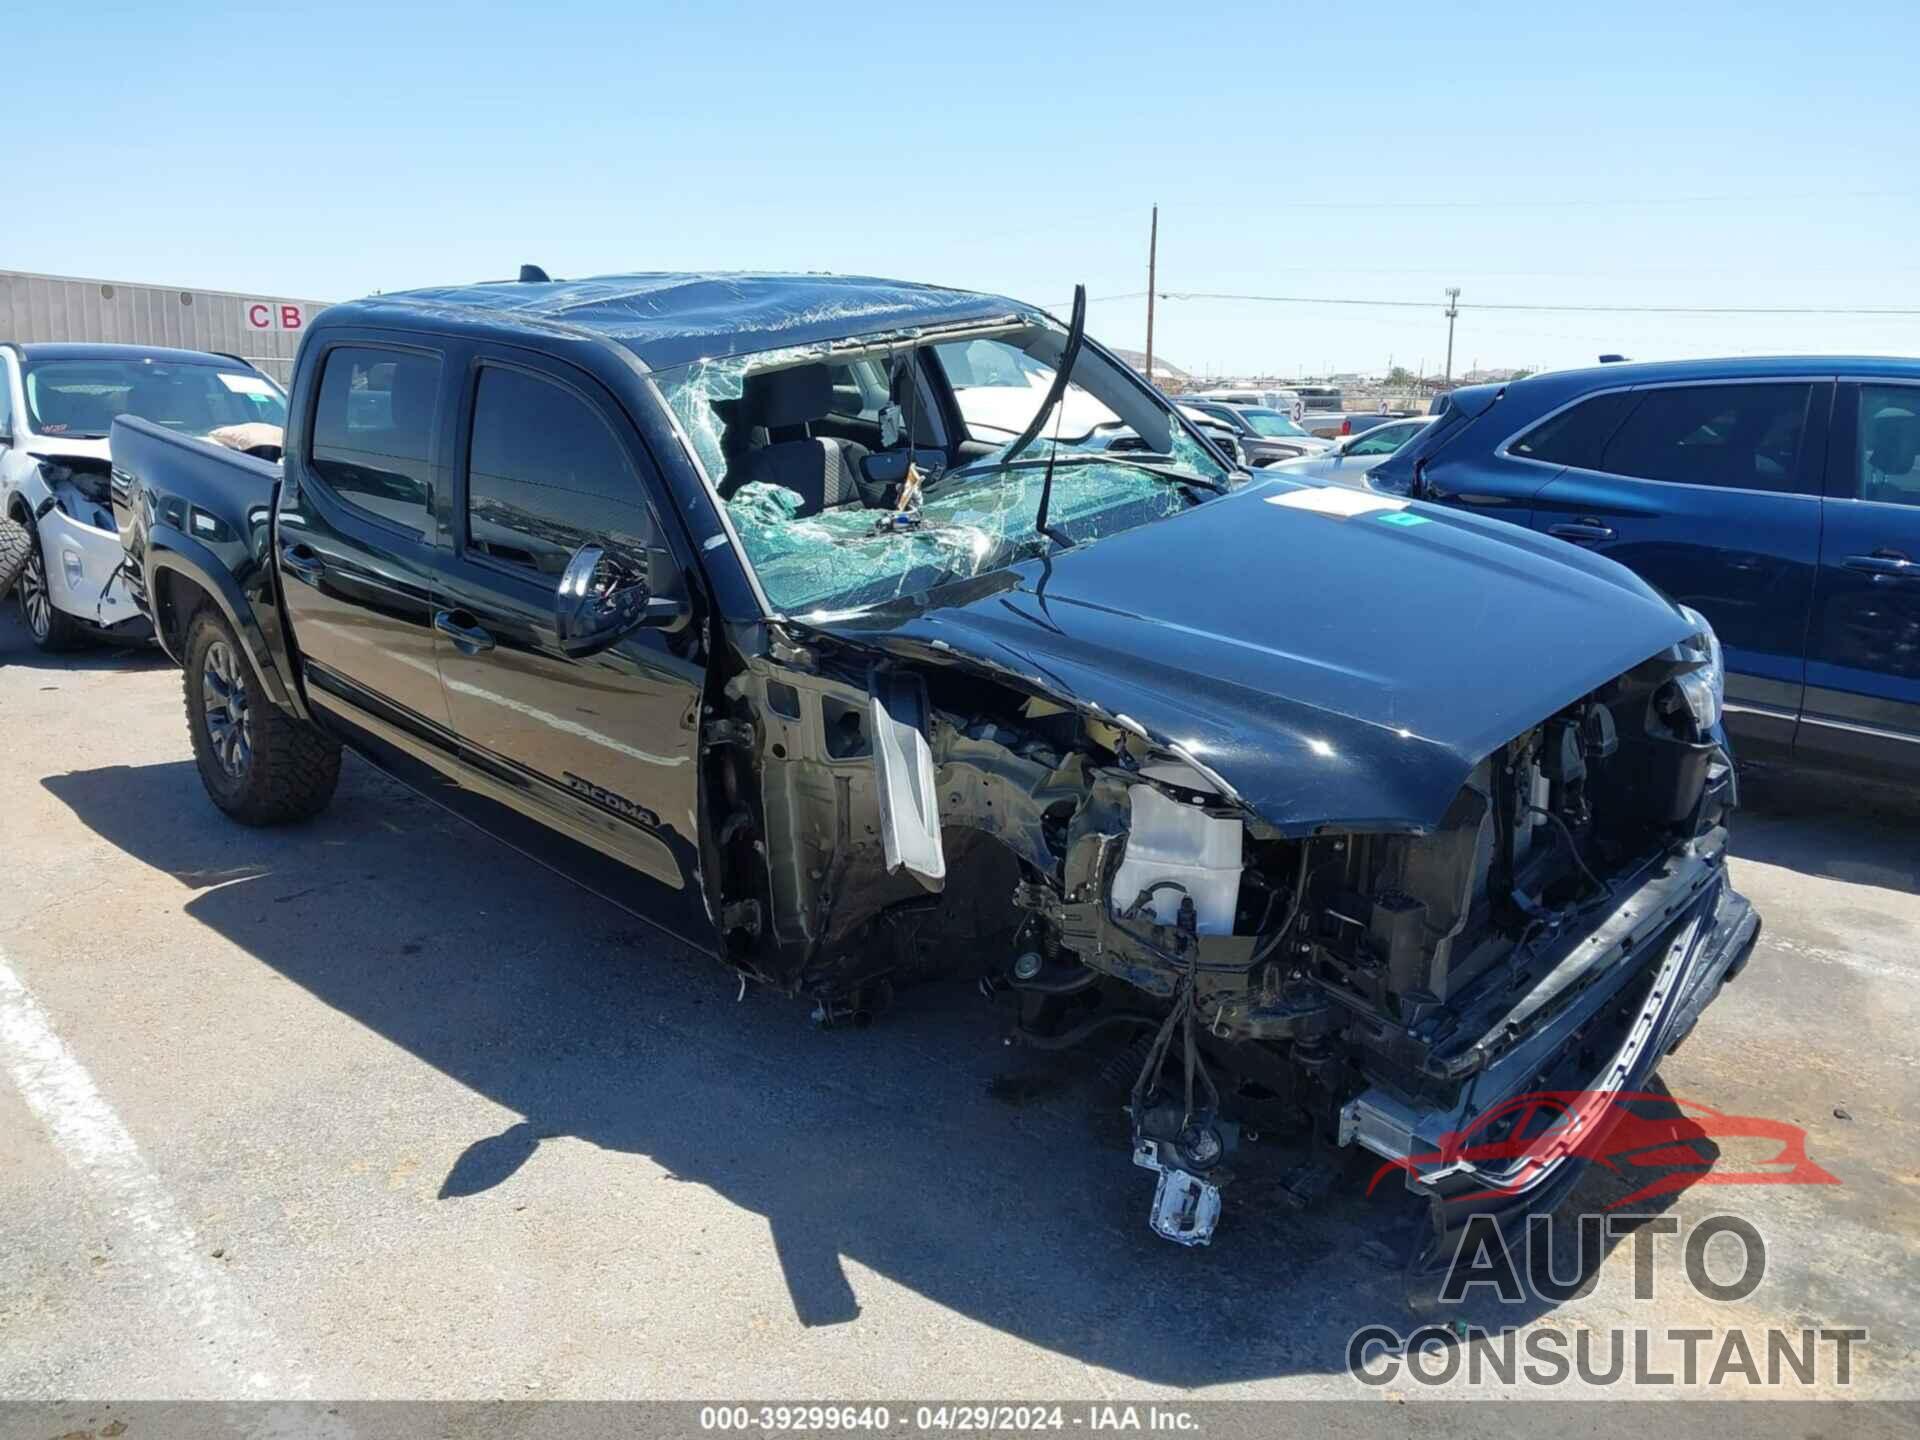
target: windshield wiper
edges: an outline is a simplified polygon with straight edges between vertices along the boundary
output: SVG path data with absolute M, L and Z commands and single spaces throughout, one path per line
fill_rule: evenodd
M 1060 366 L 1056 374 L 1045 405 L 1008 454 L 1016 456 L 1028 444 L 1044 422 L 1050 409 L 1064 419 L 1063 401 L 1067 385 L 1080 353 L 1084 339 L 1086 296 L 1084 284 L 1076 284 L 1071 319 Z M 1054 442 L 1048 451 L 1035 522 L 1035 531 L 1065 547 L 1071 547 L 1072 539 L 1065 531 L 1050 523 L 1050 502 L 1056 461 L 1059 450 L 1059 423 L 1056 419 Z

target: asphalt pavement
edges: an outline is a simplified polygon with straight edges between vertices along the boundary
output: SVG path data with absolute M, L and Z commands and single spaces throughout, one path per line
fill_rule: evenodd
M 1375 1240 L 1378 1216 L 1351 1175 L 1306 1212 L 1233 1187 L 1213 1246 L 1185 1251 L 1148 1233 L 1149 1174 L 1130 1165 L 1117 1092 L 1085 1059 L 1008 1048 L 1008 1014 L 959 983 L 911 989 L 868 1030 L 821 1031 L 801 1003 L 737 990 L 730 976 L 349 758 L 334 806 L 311 825 L 265 832 L 232 825 L 206 800 L 189 754 L 178 673 L 155 651 L 38 656 L 9 605 L 0 636 L 0 1397 L 668 1398 L 1423 1397 L 1431 1388 L 1405 1375 L 1373 1387 L 1347 1374 L 1347 1341 L 1363 1325 L 1417 1326 Z M 1613 1245 L 1589 1294 L 1497 1317 L 1564 1336 L 1638 1327 L 1727 1330 L 1865 1329 L 1844 1386 L 1827 1362 L 1812 1385 L 1752 1386 L 1739 1374 L 1644 1393 L 1916 1396 L 1920 1231 L 1920 802 L 1877 788 L 1756 778 L 1735 831 L 1733 874 L 1766 919 L 1758 954 L 1658 1075 L 1676 1098 L 1804 1128 L 1807 1155 L 1838 1184 L 1721 1183 L 1766 1167 L 1732 1130 L 1715 1144 L 1706 1180 L 1642 1206 L 1691 1226 L 1716 1213 L 1743 1217 L 1765 1239 L 1765 1277 L 1746 1299 L 1716 1302 L 1687 1281 L 1680 1240 L 1656 1250 L 1653 1300 L 1635 1299 L 1632 1244 Z M 1570 1205 L 1599 1212 L 1627 1182 L 1595 1170 Z M 1445 1394 L 1501 1393 L 1457 1376 Z

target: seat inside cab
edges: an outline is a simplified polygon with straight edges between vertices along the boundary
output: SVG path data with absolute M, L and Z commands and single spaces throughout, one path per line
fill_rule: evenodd
M 727 420 L 723 440 L 729 463 L 722 494 L 729 499 L 743 485 L 760 482 L 794 491 L 803 498 L 798 514 L 804 516 L 841 505 L 861 503 L 860 466 L 870 453 L 868 446 L 815 431 L 833 410 L 834 393 L 830 368 L 826 363 L 810 363 L 748 376 Z

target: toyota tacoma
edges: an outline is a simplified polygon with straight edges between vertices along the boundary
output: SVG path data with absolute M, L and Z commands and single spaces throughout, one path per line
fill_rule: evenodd
M 1011 1008 L 1018 1041 L 1055 1050 L 1084 1045 L 1124 1067 L 1132 1160 L 1152 1174 L 1151 1228 L 1183 1245 L 1208 1242 L 1252 1133 L 1295 1136 L 1303 1154 L 1407 1162 L 1523 1091 L 1635 1092 L 1754 947 L 1759 918 L 1729 884 L 1725 851 L 1737 780 L 1721 725 L 1722 655 L 1710 627 L 1615 563 L 1550 538 L 1416 501 L 1240 471 L 1131 368 L 1084 335 L 1084 296 L 1068 323 L 1008 298 L 833 275 L 646 274 L 562 282 L 528 266 L 520 279 L 389 294 L 327 309 L 302 342 L 279 464 L 122 417 L 111 437 L 134 589 L 184 676 L 193 751 L 212 801 L 248 824 L 310 817 L 332 794 L 343 746 L 730 967 L 741 982 L 804 998 L 823 1024 L 858 1023 L 907 982 L 960 971 Z M 1476 1210 L 1510 1218 L 1556 1204 L 1580 1161 L 1550 1136 L 1503 1161 L 1405 1168 L 1432 1221 L 1406 1258 L 1418 1274 Z M 956 403 L 954 375 L 998 367 L 1046 374 L 1023 427 L 981 439 Z

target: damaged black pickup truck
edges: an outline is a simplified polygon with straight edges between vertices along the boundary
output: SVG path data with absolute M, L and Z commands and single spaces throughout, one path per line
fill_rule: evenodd
M 1157 1175 L 1149 1223 L 1172 1241 L 1207 1242 L 1249 1129 L 1403 1161 L 1519 1092 L 1636 1090 L 1753 949 L 1760 922 L 1727 882 L 1725 825 L 1737 784 L 1720 723 L 1722 661 L 1711 629 L 1616 564 L 1542 535 L 1413 502 L 1238 472 L 1151 387 L 1072 324 L 1002 297 L 832 276 L 640 275 L 556 283 L 530 267 L 521 280 L 389 295 L 327 309 L 301 345 L 281 465 L 122 419 L 111 436 L 122 531 L 142 603 L 184 674 L 193 748 L 213 801 L 249 824 L 304 818 L 328 802 L 345 744 L 445 805 L 832 1023 L 862 1021 L 903 983 L 958 970 L 1012 1003 L 1026 1043 L 1130 1053 L 1133 1160 Z M 1551 1134 L 1530 1155 L 1407 1173 L 1436 1218 L 1426 1261 L 1472 1207 L 1516 1214 L 1556 1203 L 1579 1164 Z

